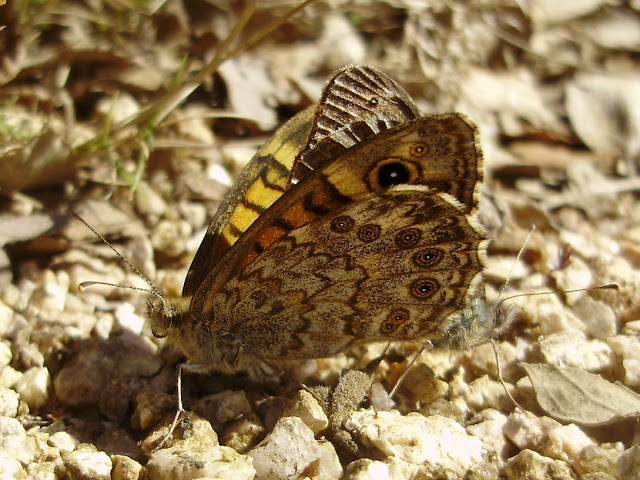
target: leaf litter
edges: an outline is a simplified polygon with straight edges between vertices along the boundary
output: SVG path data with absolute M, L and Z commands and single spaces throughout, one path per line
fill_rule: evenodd
M 403 419 L 387 418 L 401 426 L 416 412 L 476 449 L 475 439 L 434 417 L 445 416 L 475 432 L 487 454 L 419 464 L 412 432 L 405 428 L 406 439 L 386 434 L 381 414 L 376 435 L 360 421 L 373 422 L 359 407 L 365 382 L 390 390 L 416 346 L 396 345 L 372 375 L 351 374 L 381 354 L 376 346 L 291 367 L 289 375 L 309 385 L 339 385 L 335 404 L 345 401 L 329 432 L 310 435 L 299 422 L 278 422 L 294 386 L 277 376 L 268 376 L 258 388 L 242 379 L 185 378 L 186 406 L 194 408 L 216 395 L 216 412 L 225 412 L 224 421 L 209 419 L 218 430 L 182 425 L 185 438 L 197 430 L 196 440 L 185 444 L 184 453 L 207 463 L 211 477 L 235 470 L 235 478 L 253 478 L 246 452 L 274 430 L 262 451 L 284 433 L 313 444 L 314 458 L 289 452 L 282 473 L 299 460 L 309 478 L 319 478 L 323 466 L 350 479 L 359 471 L 387 471 L 392 478 L 416 478 L 437 470 L 443 477 L 464 470 L 492 478 L 524 464 L 532 472 L 549 462 L 576 475 L 614 465 L 620 478 L 634 478 L 628 467 L 639 455 L 628 432 L 637 412 L 640 275 L 640 209 L 638 205 L 638 22 L 637 6 L 601 2 L 437 2 L 311 3 L 285 19 L 291 5 L 261 1 L 257 10 L 232 3 L 167 1 L 145 7 L 99 1 L 84 5 L 63 1 L 17 7 L 10 3 L 0 5 L 0 85 L 0 109 L 2 224 L 6 226 L 0 316 L 4 431 L 16 431 L 16 439 L 41 434 L 57 453 L 46 455 L 25 439 L 14 468 L 36 473 L 82 472 L 88 455 L 110 472 L 126 467 L 156 475 L 189 467 L 135 444 L 156 434 L 153 426 L 172 411 L 175 376 L 169 359 L 158 373 L 161 345 L 143 330 L 144 295 L 110 287 L 80 295 L 73 286 L 87 279 L 143 286 L 111 253 L 75 229 L 68 216 L 69 210 L 84 210 L 84 215 L 164 291 L 179 292 L 191 258 L 229 180 L 276 126 L 317 99 L 328 73 L 349 63 L 369 63 L 385 71 L 405 86 L 426 113 L 460 110 L 479 123 L 488 177 L 481 207 L 493 240 L 486 289 L 494 297 L 532 222 L 541 228 L 525 250 L 509 289 L 520 291 L 557 290 L 560 297 L 519 297 L 516 320 L 499 342 L 504 380 L 518 402 L 532 413 L 522 417 L 500 390 L 492 352 L 485 350 L 423 352 L 424 383 L 414 374 L 393 399 Z M 340 438 L 363 458 L 338 457 L 323 442 L 324 436 Z M 116 401 L 78 407 L 78 392 L 109 393 Z M 618 283 L 621 291 L 560 292 L 584 284 Z M 590 426 L 587 440 L 553 420 Z M 573 347 L 584 368 L 561 366 Z M 536 432 L 536 443 L 519 442 L 519 432 Z M 429 381 L 437 384 L 435 401 L 423 394 Z M 612 439 L 603 425 L 614 421 L 618 428 Z M 525 362 L 530 384 L 516 365 Z M 133 409 L 139 430 L 130 428 Z M 345 381 L 358 378 L 351 393 Z M 548 364 L 533 366 L 542 355 Z M 235 48 L 238 56 L 222 61 Z

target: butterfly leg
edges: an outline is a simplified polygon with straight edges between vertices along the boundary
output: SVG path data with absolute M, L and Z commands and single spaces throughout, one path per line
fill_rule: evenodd
M 426 340 L 422 346 L 412 359 L 409 364 L 400 376 L 391 390 L 388 395 L 386 399 L 378 410 L 384 411 L 388 409 L 393 397 L 400 386 L 402 382 L 420 355 L 427 347 L 432 348 L 433 346 L 430 340 Z
M 176 383 L 178 406 L 173 420 L 166 435 L 165 435 L 161 441 L 154 449 L 154 452 L 162 448 L 172 435 L 176 428 L 181 415 L 185 412 L 182 399 L 182 369 L 198 373 L 205 373 L 209 370 L 205 366 L 197 364 L 189 364 L 185 363 L 177 365 L 177 379 Z

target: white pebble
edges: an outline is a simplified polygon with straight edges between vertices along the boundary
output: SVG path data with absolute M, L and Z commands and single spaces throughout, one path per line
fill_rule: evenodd
M 291 402 L 285 410 L 282 417 L 293 416 L 300 418 L 316 435 L 328 427 L 328 419 L 325 413 L 314 397 L 308 392 L 304 390 L 300 390 L 294 397 Z
M 111 480 L 111 475 L 112 463 L 110 458 L 106 453 L 99 451 L 92 445 L 83 444 L 71 452 L 62 456 L 69 478 L 85 478 L 95 480 Z
M 21 399 L 27 403 L 32 410 L 36 410 L 45 404 L 48 398 L 48 391 L 51 381 L 48 369 L 45 367 L 32 367 L 24 373 L 24 375 L 15 383 L 14 388 L 20 395 Z
M 62 453 L 68 453 L 73 451 L 78 443 L 79 442 L 66 432 L 61 431 L 53 434 L 48 437 L 47 443 L 51 446 L 57 449 Z
M 253 464 L 258 478 L 271 479 L 277 479 L 296 478 L 302 475 L 310 465 L 317 462 L 316 467 L 325 472 L 328 478 L 339 478 L 342 474 L 342 469 L 339 462 L 327 461 L 327 451 L 322 449 L 314 437 L 313 431 L 298 417 L 283 417 L 277 422 L 272 431 L 256 448 L 249 452 L 249 456 L 253 459 Z
M 3 387 L 0 387 L 0 415 L 13 418 L 17 416 L 18 409 L 20 397 L 18 393 L 11 389 Z
M 468 470 L 482 461 L 481 443 L 479 439 L 467 433 L 463 427 L 452 419 L 436 415 L 427 417 L 417 413 L 411 413 L 401 417 L 396 411 L 388 412 L 374 412 L 361 410 L 351 415 L 345 422 L 345 428 L 362 444 L 376 449 L 384 456 L 393 456 L 410 463 L 422 466 L 427 476 L 438 478 L 462 478 Z
M 12 353 L 8 342 L 4 341 L 0 341 L 0 368 L 9 365 L 12 358 Z
M 27 436 L 27 432 L 16 418 L 0 417 L 0 432 L 3 432 L 0 436 L 0 452 L 7 454 L 11 457 L 26 465 L 33 461 L 35 454 L 35 443 L 34 438 Z
M 219 446 L 199 451 L 188 451 L 178 447 L 166 448 L 153 453 L 146 466 L 148 477 L 157 480 L 162 480 L 206 478 L 214 478 L 220 480 L 253 480 L 256 472 L 252 466 L 250 458 L 239 454 L 229 447 Z

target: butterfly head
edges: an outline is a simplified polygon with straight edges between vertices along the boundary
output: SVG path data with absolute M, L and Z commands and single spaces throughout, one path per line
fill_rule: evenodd
M 453 349 L 466 349 L 485 342 L 496 337 L 513 321 L 515 314 L 515 309 L 513 305 L 503 306 L 501 301 L 492 305 L 487 303 L 483 295 L 479 295 L 471 300 L 465 308 L 448 317 L 446 323 L 442 328 L 440 336 L 432 341 L 433 345 Z
M 147 318 L 153 335 L 157 338 L 163 338 L 171 335 L 173 330 L 179 329 L 184 320 L 185 316 L 189 315 L 190 297 L 173 297 L 173 298 L 150 300 L 147 304 Z

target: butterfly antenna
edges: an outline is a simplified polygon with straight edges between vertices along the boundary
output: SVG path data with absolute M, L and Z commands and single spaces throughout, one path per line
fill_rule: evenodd
M 619 285 L 612 283 L 613 284 L 600 285 L 600 286 L 584 288 L 568 290 L 563 290 L 562 293 L 566 293 L 585 292 L 597 290 L 615 290 L 619 291 L 620 289 Z M 502 300 L 503 301 L 512 300 L 510 299 L 526 296 L 533 296 L 554 294 L 558 292 L 552 291 L 546 291 L 544 292 L 538 292 L 522 293 L 507 297 Z
M 534 232 L 537 228 L 534 223 L 531 228 L 526 237 L 513 263 L 505 281 L 502 287 L 499 292 L 498 296 L 494 304 L 494 311 L 499 308 L 501 304 L 505 300 L 499 300 L 505 291 L 510 281 L 515 268 L 518 261 L 522 256 L 526 247 L 526 246 Z
M 92 227 L 81 217 L 71 210 L 71 216 L 75 219 L 81 222 L 99 238 L 110 248 L 114 251 L 117 256 L 122 260 L 150 286 L 150 289 L 145 289 L 138 287 L 123 285 L 113 284 L 105 282 L 100 282 L 92 281 L 82 282 L 79 286 L 80 290 L 82 291 L 94 285 L 103 285 L 142 291 L 153 294 L 157 297 L 166 305 L 165 299 L 159 291 L 147 277 L 137 268 L 131 263 L 105 238 Z

